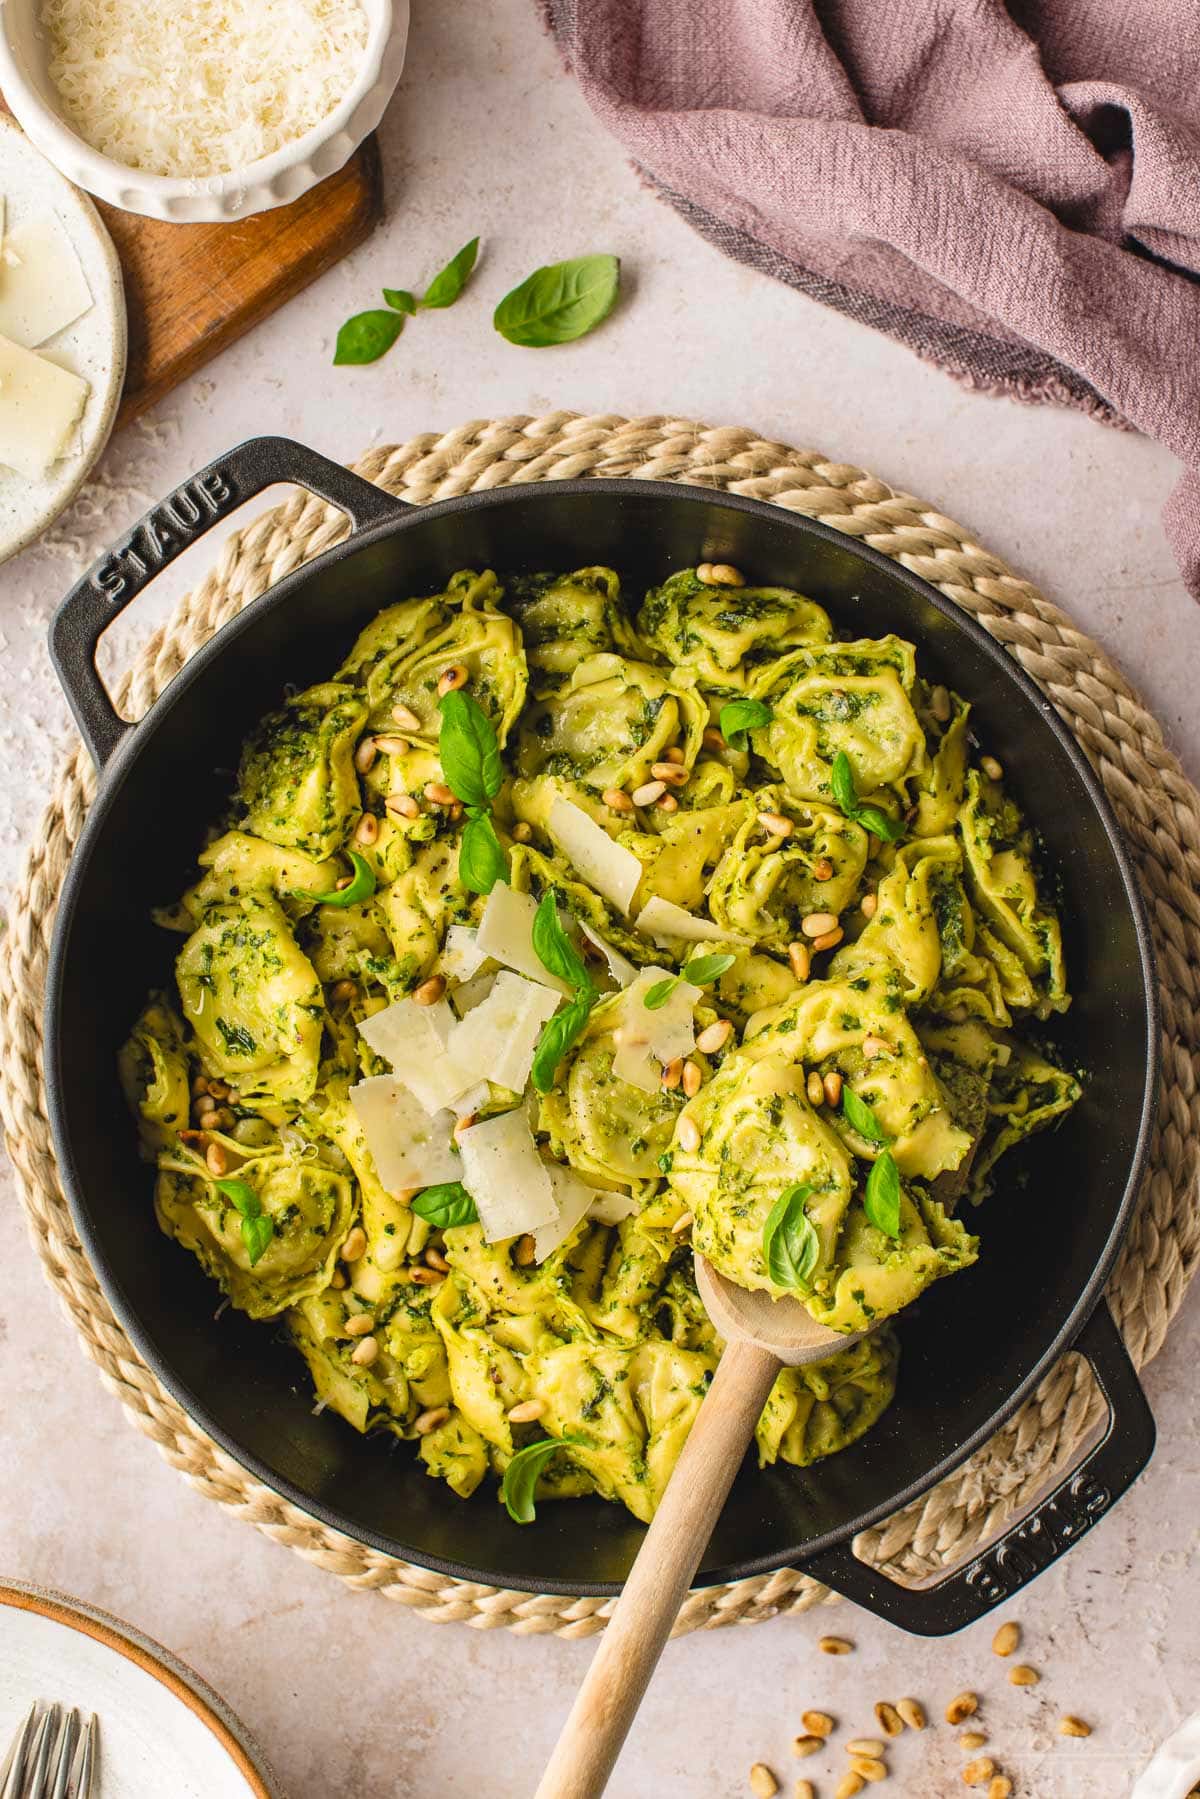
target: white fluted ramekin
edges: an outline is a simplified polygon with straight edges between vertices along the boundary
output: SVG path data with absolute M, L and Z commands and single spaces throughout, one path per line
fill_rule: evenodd
M 383 116 L 404 66 L 409 24 L 409 0 L 360 0 L 368 19 L 368 38 L 357 80 L 335 110 L 315 128 L 277 152 L 227 174 L 191 180 L 147 174 L 100 154 L 64 122 L 47 69 L 44 39 L 38 21 L 41 0 L 0 0 L 0 88 L 13 114 L 36 147 L 73 183 L 118 208 L 151 217 L 180 222 L 235 220 L 290 202 L 342 167 Z

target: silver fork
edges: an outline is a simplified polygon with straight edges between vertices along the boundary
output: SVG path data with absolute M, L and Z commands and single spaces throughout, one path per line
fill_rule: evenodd
M 0 1770 L 0 1799 L 93 1799 L 98 1740 L 98 1721 L 93 1713 L 85 1729 L 78 1711 L 50 1703 L 39 1717 L 39 1702 L 35 1702 L 24 1720 Z

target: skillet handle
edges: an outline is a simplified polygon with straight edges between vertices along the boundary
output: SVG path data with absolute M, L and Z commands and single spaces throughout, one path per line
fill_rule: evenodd
M 101 557 L 58 605 L 49 632 L 51 658 L 82 735 L 99 770 L 133 726 L 117 713 L 96 669 L 97 642 L 111 623 L 172 561 L 242 503 L 275 483 L 293 482 L 348 513 L 355 533 L 393 518 L 405 505 L 373 484 L 298 442 L 277 436 L 247 440 L 182 483 L 171 495 L 147 512 L 118 545 Z
M 1087 1358 L 1111 1410 L 1104 1435 L 1077 1468 L 995 1543 L 931 1587 L 905 1588 L 860 1560 L 847 1542 L 802 1562 L 804 1571 L 864 1608 L 916 1635 L 945 1636 L 980 1618 L 1021 1590 L 1106 1514 L 1146 1466 L 1155 1445 L 1155 1422 L 1135 1371 L 1105 1301 L 1101 1300 L 1072 1347 Z

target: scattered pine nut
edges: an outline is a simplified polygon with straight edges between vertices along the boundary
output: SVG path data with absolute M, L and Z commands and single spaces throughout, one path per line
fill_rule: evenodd
M 358 744 L 354 753 L 354 765 L 357 771 L 364 774 L 369 772 L 377 757 L 378 751 L 377 745 L 374 739 L 370 737 L 364 737 Z
M 873 1033 L 867 1033 L 864 1037 L 862 1044 L 863 1055 L 871 1059 L 892 1053 L 891 1045 L 884 1039 Z
M 329 1286 L 335 1290 L 344 1290 L 348 1284 L 345 1272 L 340 1268 L 335 1268 L 330 1276 Z
M 977 1713 L 979 1703 L 977 1694 L 969 1691 L 962 1691 L 946 1707 L 945 1716 L 947 1723 L 953 1726 L 961 1724 L 968 1717 Z
M 367 1335 L 360 1340 L 351 1354 L 351 1361 L 357 1365 L 365 1367 L 371 1366 L 377 1358 L 379 1353 L 379 1346 L 377 1338 L 373 1335 Z
M 875 1703 L 874 1712 L 877 1722 L 886 1737 L 896 1737 L 904 1731 L 905 1721 L 897 1707 L 886 1701 Z M 840 1094 L 840 1075 L 839 1078 L 839 1096 Z M 830 1104 L 837 1103 L 831 1099 Z
M 634 807 L 634 803 L 631 797 L 624 790 L 617 788 L 610 788 L 602 793 L 602 801 L 609 809 L 624 813 L 632 811 Z
M 744 577 L 740 571 L 731 565 L 720 563 L 703 563 L 697 567 L 696 573 L 699 580 L 706 585 L 740 587 L 745 584 Z
M 690 778 L 690 773 L 684 765 L 677 761 L 667 760 L 654 763 L 651 768 L 651 775 L 656 779 L 661 779 L 670 786 L 684 786 Z
M 509 1422 L 516 1424 L 532 1422 L 543 1416 L 547 1408 L 545 1400 L 538 1398 L 531 1398 L 512 1407 L 506 1415 Z
M 827 912 L 815 912 L 806 916 L 802 921 L 801 928 L 804 936 L 811 940 L 823 936 L 836 929 L 838 925 L 837 915 Z
M 352 1337 L 361 1337 L 371 1334 L 374 1329 L 374 1320 L 372 1314 L 368 1312 L 363 1312 L 347 1318 L 343 1327 L 346 1335 Z
M 444 697 L 448 692 L 456 690 L 464 686 L 468 679 L 468 670 L 464 664 L 454 664 L 445 669 L 438 680 L 437 693 L 439 698 Z
M 804 1758 L 820 1752 L 825 1746 L 825 1740 L 824 1736 L 812 1733 L 806 1733 L 795 1738 L 793 1742 L 793 1754 L 799 1758 Z
M 776 812 L 767 811 L 759 814 L 758 819 L 759 824 L 768 834 L 784 840 L 794 832 L 794 823 L 784 815 Z
M 754 1763 L 750 1770 L 749 1783 L 751 1790 L 757 1799 L 772 1799 L 779 1791 L 778 1782 L 770 1769 L 764 1763 Z
M 678 810 L 678 801 L 674 794 L 666 792 L 655 802 L 657 810 L 669 813 L 673 813 Z
M 393 735 L 381 735 L 374 739 L 374 747 L 378 753 L 397 756 L 406 754 L 411 747 L 407 739 Z
M 696 1049 L 706 1055 L 713 1055 L 722 1050 L 734 1031 L 732 1023 L 729 1019 L 719 1019 L 704 1029 L 696 1039 Z
M 993 1638 L 992 1649 L 997 1656 L 1006 1657 L 1015 1652 L 1021 1642 L 1021 1628 L 1015 1621 L 1007 1621 L 998 1628 Z
M 661 797 L 666 792 L 666 784 L 660 780 L 652 780 L 641 785 L 634 789 L 631 796 L 633 803 L 637 806 L 648 806 Z
M 407 1271 L 407 1277 L 410 1282 L 419 1286 L 429 1286 L 440 1285 L 445 1278 L 444 1274 L 440 1271 L 425 1265 L 413 1265 Z
M 693 1153 L 700 1147 L 701 1135 L 699 1128 L 694 1119 L 684 1116 L 680 1121 L 677 1132 L 679 1144 L 687 1153 Z
M 927 1727 L 927 1718 L 923 1706 L 913 1698 L 907 1697 L 896 1701 L 896 1709 L 903 1722 L 914 1730 L 921 1731 Z
M 1058 1725 L 1059 1734 L 1066 1736 L 1080 1738 L 1089 1737 L 1092 1733 L 1092 1727 L 1077 1716 L 1068 1714 L 1060 1718 Z
M 668 763 L 672 763 L 681 765 L 685 763 L 686 757 L 683 748 L 676 744 L 665 749 L 663 753 L 663 760 Z
M 512 827 L 512 836 L 515 842 L 522 843 L 529 843 L 532 839 L 533 833 L 532 826 L 526 821 L 519 821 Z
M 222 1145 L 210 1142 L 205 1153 L 206 1164 L 210 1173 L 219 1178 L 227 1173 L 229 1165 L 229 1159 L 226 1151 Z
M 884 1742 L 870 1738 L 853 1738 L 847 1742 L 845 1746 L 846 1752 L 852 1756 L 859 1756 L 871 1759 L 880 1759 L 884 1755 L 885 1747 Z
M 878 895 L 873 892 L 867 892 L 860 902 L 860 910 L 863 916 L 869 920 L 875 916 L 878 905 Z
M 525 1233 L 518 1240 L 514 1248 L 513 1255 L 514 1262 L 520 1267 L 527 1267 L 533 1264 L 536 1254 L 536 1246 L 534 1238 L 531 1234 Z
M 853 1652 L 855 1646 L 852 1641 L 838 1636 L 822 1636 L 818 1642 L 818 1648 L 823 1653 L 833 1655 L 844 1655 Z
M 450 1270 L 450 1264 L 444 1255 L 436 1247 L 430 1246 L 424 1251 L 424 1259 L 427 1265 L 443 1274 L 448 1274 Z
M 887 1779 L 889 1771 L 886 1764 L 883 1760 L 873 1757 L 856 1756 L 852 1762 L 852 1770 L 866 1782 L 876 1783 Z
M 932 690 L 930 697 L 930 709 L 933 716 L 938 722 L 947 722 L 951 715 L 951 702 L 948 689 L 943 685 L 937 685 Z
M 379 819 L 373 814 L 365 812 L 359 820 L 354 832 L 354 838 L 357 843 L 364 845 L 371 845 L 377 841 L 379 829 Z
M 822 883 L 831 879 L 834 872 L 834 866 L 832 860 L 827 856 L 820 856 L 814 865 L 813 873 L 815 880 Z
M 1022 1687 L 1031 1687 L 1039 1683 L 1041 1676 L 1037 1670 L 1026 1664 L 1020 1664 L 1010 1669 L 1009 1680 L 1011 1684 Z
M 446 978 L 440 974 L 432 976 L 418 986 L 414 991 L 412 997 L 417 1004 L 423 1006 L 433 1005 L 444 996 L 446 985 Z
M 407 706 L 401 703 L 397 703 L 392 708 L 391 715 L 395 723 L 410 731 L 419 731 L 421 727 L 421 722 L 417 714 Z
M 672 1236 L 681 1237 L 691 1228 L 694 1222 L 694 1213 L 690 1210 L 684 1212 L 670 1227 Z
M 992 1758 L 984 1756 L 969 1763 L 962 1769 L 962 1780 L 968 1786 L 980 1785 L 994 1777 L 998 1771 L 996 1764 Z
M 806 1732 L 816 1736 L 824 1738 L 830 1736 L 835 1728 L 835 1721 L 831 1715 L 820 1711 L 808 1710 L 801 1715 L 801 1722 Z
M 799 942 L 792 942 L 788 948 L 788 959 L 793 973 L 798 982 L 808 981 L 811 971 L 811 953 L 807 945 Z
M 702 1082 L 702 1072 L 698 1064 L 690 1059 L 684 1063 L 682 1071 L 682 1086 L 684 1094 L 690 1099 L 694 1097 L 699 1092 Z
M 840 1105 L 843 1089 L 843 1077 L 839 1071 L 833 1070 L 826 1073 L 823 1078 L 823 1088 L 826 1101 L 833 1109 Z M 878 1706 L 876 1710 L 878 1716 Z
M 961 1748 L 968 1752 L 972 1752 L 985 1746 L 988 1740 L 986 1734 L 980 1731 L 968 1731 L 962 1733 L 958 1739 Z
M 802 1778 L 796 1781 L 794 1789 L 794 1799 L 816 1799 L 816 1791 L 812 1783 L 806 1779 Z
M 450 1418 L 450 1411 L 448 1407 L 442 1406 L 428 1409 L 417 1416 L 414 1422 L 414 1427 L 419 1435 L 425 1435 L 436 1429 Z
M 665 1091 L 675 1091 L 680 1085 L 683 1072 L 683 1057 L 678 1057 L 664 1065 L 660 1085 Z
M 835 1799 L 855 1799 L 855 1796 L 863 1791 L 865 1783 L 861 1775 L 855 1770 L 850 1770 L 839 1782 L 835 1790 Z
M 993 781 L 999 781 L 1003 775 L 1003 766 L 994 756 L 986 755 L 981 758 L 981 767 L 984 773 Z
M 426 783 L 423 790 L 425 798 L 433 804 L 440 806 L 450 806 L 454 801 L 456 797 L 452 789 L 444 783 L 433 781 Z
M 808 1101 L 814 1108 L 819 1107 L 824 1103 L 825 1093 L 822 1078 L 818 1071 L 813 1070 L 808 1073 L 806 1081 L 806 1090 Z
M 1013 1792 L 1012 1782 L 1006 1775 L 998 1775 L 990 1783 L 987 1790 L 987 1799 L 1009 1799 Z
M 812 943 L 813 952 L 822 952 L 836 947 L 844 938 L 844 930 L 839 926 L 825 934 L 814 939 Z
M 420 815 L 420 804 L 413 795 L 406 793 L 388 794 L 385 800 L 385 807 L 387 811 L 404 818 L 413 819 Z
M 715 727 L 710 726 L 704 730 L 702 738 L 703 747 L 715 752 L 720 752 L 728 748 L 727 743 L 722 733 Z

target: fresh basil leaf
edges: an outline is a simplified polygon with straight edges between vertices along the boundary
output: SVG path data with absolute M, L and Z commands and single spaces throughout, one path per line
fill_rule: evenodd
M 890 1149 L 884 1149 L 871 1167 L 864 1192 L 864 1206 L 868 1220 L 892 1239 L 898 1240 L 900 1236 L 900 1179 L 897 1165 Z
M 737 957 L 732 954 L 726 953 L 717 953 L 704 956 L 694 957 L 684 965 L 681 978 L 694 985 L 703 987 L 712 983 L 734 966 Z
M 577 340 L 599 325 L 611 310 L 619 290 L 619 259 L 613 255 L 599 254 L 572 259 L 539 268 L 502 299 L 494 312 L 494 328 L 510 343 L 530 347 L 547 347 Z
M 407 290 L 384 288 L 382 292 L 387 305 L 398 312 L 410 317 L 415 314 L 417 303 L 414 295 Z
M 533 947 L 539 959 L 549 972 L 566 981 L 578 994 L 591 993 L 593 984 L 583 959 L 563 928 L 558 915 L 556 890 L 550 888 L 543 896 L 536 911 L 532 928 Z
M 728 743 L 737 750 L 746 749 L 748 744 L 747 733 L 753 729 L 761 728 L 773 721 L 773 710 L 763 701 L 753 698 L 731 701 L 722 707 L 719 716 L 719 728 Z
M 561 1448 L 582 1443 L 582 1437 L 569 1433 L 559 1438 L 546 1438 L 528 1445 L 515 1454 L 505 1470 L 500 1489 L 500 1495 L 510 1517 L 519 1524 L 533 1523 L 536 1516 L 534 1500 L 538 1481 L 547 1464 Z
M 444 1229 L 476 1222 L 478 1218 L 476 1203 L 460 1182 L 449 1182 L 426 1188 L 411 1200 L 411 1211 L 436 1228 Z
M 338 333 L 333 361 L 335 365 L 360 365 L 372 363 L 384 355 L 396 341 L 404 327 L 404 316 L 400 311 L 379 309 L 362 312 L 348 319 L 341 327 Z
M 862 1137 L 874 1143 L 888 1143 L 888 1137 L 871 1106 L 862 1100 L 848 1084 L 844 1084 L 842 1094 L 842 1112 L 850 1126 Z
M 508 882 L 511 872 L 508 854 L 499 840 L 490 813 L 481 809 L 472 812 L 463 830 L 459 845 L 458 879 L 469 891 L 484 895 L 490 894 L 497 881 Z
M 454 303 L 462 292 L 474 267 L 480 238 L 476 236 L 460 249 L 430 283 L 420 302 L 420 306 L 425 309 L 439 309 L 447 307 Z
M 248 1218 L 259 1216 L 262 1210 L 259 1197 L 255 1190 L 242 1180 L 230 1178 L 215 1181 L 214 1185 L 234 1206 L 243 1217 Z
M 845 751 L 838 751 L 834 758 L 831 773 L 831 785 L 833 797 L 839 808 L 846 817 L 853 819 L 858 809 L 858 797 L 851 763 Z
M 814 1189 L 811 1183 L 788 1188 L 774 1204 L 764 1224 L 762 1247 L 769 1277 L 776 1286 L 804 1291 L 809 1290 L 809 1279 L 819 1254 L 819 1237 L 805 1210 L 806 1204 Z
M 556 1073 L 560 1063 L 583 1031 L 596 997 L 594 990 L 581 993 L 563 1009 L 548 1020 L 541 1033 L 531 1071 L 533 1085 L 539 1093 L 546 1094 L 552 1090 Z
M 679 984 L 681 977 L 677 975 L 668 977 L 653 984 L 644 992 L 643 1003 L 646 1009 L 653 1010 L 661 1009 L 667 1002 Z
M 504 779 L 504 770 L 496 733 L 491 721 L 475 699 L 460 688 L 445 694 L 440 702 L 439 756 L 447 783 L 460 801 L 469 806 L 487 807 L 499 791 Z
M 320 895 L 303 890 L 294 890 L 295 896 L 319 905 L 344 908 L 368 899 L 375 893 L 377 883 L 374 871 L 362 855 L 353 849 L 348 852 L 354 874 L 348 885 Z
M 242 1217 L 240 1229 L 243 1243 L 247 1253 L 249 1263 L 252 1268 L 256 1265 L 272 1240 L 274 1233 L 274 1226 L 272 1218 L 261 1213 Z
M 905 826 L 903 821 L 894 820 L 876 806 L 859 804 L 854 814 L 854 821 L 864 829 L 874 834 L 884 841 L 891 842 L 899 841 L 905 835 Z

